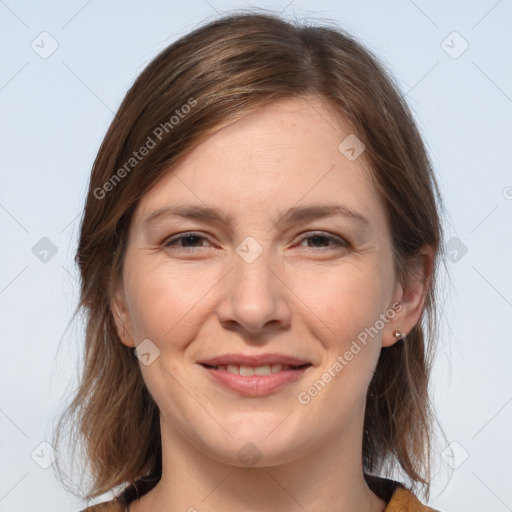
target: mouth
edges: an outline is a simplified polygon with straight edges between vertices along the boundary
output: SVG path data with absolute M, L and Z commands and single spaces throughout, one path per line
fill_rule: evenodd
M 307 373 L 312 364 L 308 363 L 294 365 L 290 364 L 276 363 L 252 365 L 246 364 L 237 364 L 233 363 L 216 365 L 204 363 L 200 363 L 200 366 L 204 368 L 211 382 L 216 385 L 235 393 L 236 395 L 240 396 L 256 398 L 274 394 L 295 382 L 303 378 L 304 374 Z
M 266 376 L 283 372 L 284 372 L 304 369 L 312 365 L 309 363 L 298 365 L 282 364 L 278 363 L 255 366 L 232 364 L 228 364 L 212 365 L 201 363 L 202 366 L 208 369 L 220 371 L 226 371 L 234 375 L 239 375 L 244 377 L 253 376 Z

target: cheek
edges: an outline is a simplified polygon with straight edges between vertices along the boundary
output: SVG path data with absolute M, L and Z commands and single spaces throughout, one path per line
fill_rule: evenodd
M 382 313 L 386 298 L 385 292 L 387 284 L 380 265 L 374 265 L 368 260 L 358 262 L 346 260 L 343 264 L 329 272 L 321 269 L 309 274 L 307 280 L 296 280 L 294 289 L 307 307 L 300 314 L 307 328 L 312 334 L 313 338 L 319 341 L 325 352 L 321 370 L 303 391 L 303 400 L 315 402 L 311 410 L 318 408 L 318 415 L 322 410 L 322 404 L 329 403 L 329 407 L 336 403 L 338 419 L 341 423 L 344 414 L 364 404 L 367 390 L 377 363 L 381 348 L 382 329 L 374 328 Z
M 292 288 L 299 299 L 298 303 L 304 304 L 301 316 L 305 315 L 308 324 L 314 331 L 315 336 L 333 349 L 342 350 L 361 332 L 373 325 L 378 318 L 385 301 L 383 291 L 386 287 L 380 282 L 383 278 L 380 268 L 370 265 L 366 262 L 347 261 L 337 267 L 328 270 L 324 268 L 310 269 L 306 279 L 296 278 Z
M 185 343 L 190 337 L 200 321 L 199 317 L 208 306 L 208 294 L 217 280 L 207 272 L 198 273 L 197 268 L 182 268 L 178 269 L 167 266 L 143 267 L 138 268 L 144 268 L 143 272 L 133 269 L 130 275 L 130 282 L 127 288 L 133 330 L 137 341 L 147 338 L 151 339 L 162 350 L 180 346 L 180 339 Z M 173 343 L 169 344 L 170 339 Z
M 201 418 L 200 411 L 195 410 L 194 401 L 191 402 L 190 396 L 200 396 L 200 390 L 195 389 L 194 381 L 190 382 L 190 376 L 184 373 L 183 354 L 187 346 L 196 336 L 198 330 L 204 321 L 205 309 L 209 307 L 208 292 L 213 286 L 207 278 L 207 273 L 200 274 L 191 267 L 180 271 L 163 266 L 157 267 L 137 267 L 144 270 L 137 273 L 136 266 L 132 264 L 131 273 L 127 272 L 125 276 L 130 276 L 126 291 L 130 306 L 130 315 L 137 344 L 148 338 L 158 347 L 160 354 L 149 365 L 139 364 L 146 386 L 162 412 L 171 418 L 186 431 L 187 422 L 184 418 L 184 410 Z M 183 394 L 183 385 L 186 381 L 187 392 Z
M 324 357 L 317 373 L 305 384 L 297 398 L 302 407 L 307 406 L 308 413 L 324 418 L 326 409 L 330 410 L 331 420 L 330 425 L 344 425 L 347 417 L 364 407 L 367 390 L 377 363 L 381 348 L 381 330 L 373 328 L 382 312 L 383 299 L 382 288 L 375 282 L 379 277 L 377 272 L 368 267 L 347 264 L 344 268 L 328 273 L 319 272 L 308 277 L 308 284 L 315 282 L 315 286 L 307 286 L 304 282 L 297 293 L 308 307 L 299 314 L 314 340 L 321 344 L 324 351 Z

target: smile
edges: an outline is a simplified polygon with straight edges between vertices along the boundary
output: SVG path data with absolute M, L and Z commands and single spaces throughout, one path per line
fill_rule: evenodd
M 236 393 L 236 394 L 248 397 L 261 397 L 275 393 L 302 378 L 312 365 L 308 364 L 297 366 L 278 364 L 252 366 L 231 364 L 214 366 L 212 365 L 200 364 L 206 371 L 209 377 L 213 383 Z
M 254 366 L 232 364 L 222 365 L 223 364 L 215 366 L 211 365 L 204 365 L 210 368 L 221 371 L 227 371 L 232 374 L 244 376 L 251 376 L 255 375 L 264 376 L 279 373 L 283 371 L 296 370 L 310 365 L 308 364 L 296 366 L 279 364 L 263 365 L 252 367 Z

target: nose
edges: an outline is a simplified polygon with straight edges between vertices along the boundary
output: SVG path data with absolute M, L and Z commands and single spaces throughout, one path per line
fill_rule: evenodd
M 267 256 L 267 251 L 263 251 L 255 260 L 249 263 L 236 253 L 234 255 L 232 269 L 223 281 L 223 297 L 218 307 L 217 312 L 219 320 L 226 328 L 234 329 L 253 335 L 262 335 L 269 331 L 279 330 L 289 326 L 291 315 L 287 299 L 290 292 L 283 277 L 278 270 L 279 264 L 272 263 Z

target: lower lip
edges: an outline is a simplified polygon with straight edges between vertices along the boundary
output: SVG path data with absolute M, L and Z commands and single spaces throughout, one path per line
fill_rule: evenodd
M 245 396 L 256 397 L 268 395 L 277 391 L 285 386 L 294 382 L 301 378 L 310 366 L 305 367 L 293 370 L 284 370 L 280 372 L 268 375 L 243 376 L 231 373 L 226 370 L 218 370 L 203 366 L 207 370 L 209 375 L 218 383 L 225 387 Z

